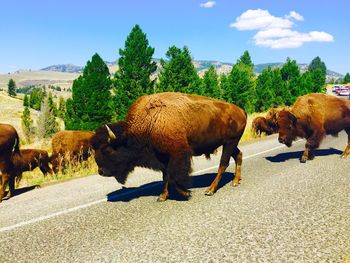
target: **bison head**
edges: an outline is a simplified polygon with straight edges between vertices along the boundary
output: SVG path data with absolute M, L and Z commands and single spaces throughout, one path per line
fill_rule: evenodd
M 288 147 L 291 147 L 293 140 L 295 140 L 296 136 L 296 130 L 297 118 L 290 111 L 286 110 L 282 110 L 279 114 L 278 120 L 278 124 L 279 138 L 278 137 L 279 142 L 284 144 Z
M 92 139 L 92 145 L 94 149 L 95 153 L 95 160 L 98 166 L 98 173 L 102 176 L 110 177 L 114 176 L 119 183 L 124 184 L 130 171 L 134 170 L 133 169 L 132 162 L 133 156 L 131 152 L 130 146 L 128 146 L 128 139 L 125 130 L 125 122 L 120 122 L 116 123 L 110 124 L 101 127 L 97 129 L 95 134 Z

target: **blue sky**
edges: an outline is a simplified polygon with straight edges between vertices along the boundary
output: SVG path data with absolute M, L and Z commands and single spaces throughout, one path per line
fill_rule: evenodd
M 214 1 L 198 0 L 127 0 L 121 1 L 93 0 L 44 0 L 40 1 L 0 0 L 0 72 L 12 72 L 18 69 L 39 69 L 50 65 L 71 63 L 77 65 L 84 65 L 96 51 L 104 60 L 114 61 L 119 57 L 118 49 L 124 47 L 125 40 L 134 25 L 138 24 L 147 35 L 150 45 L 155 48 L 154 58 L 165 58 L 166 51 L 172 44 L 179 47 L 188 46 L 193 58 L 199 60 L 217 60 L 223 62 L 235 63 L 245 50 L 249 51 L 254 64 L 273 62 L 284 62 L 288 56 L 300 63 L 308 63 L 319 55 L 328 68 L 343 74 L 350 71 L 350 17 L 348 13 L 350 9 L 350 2 L 345 0 L 324 1 L 288 0 L 218 0 Z

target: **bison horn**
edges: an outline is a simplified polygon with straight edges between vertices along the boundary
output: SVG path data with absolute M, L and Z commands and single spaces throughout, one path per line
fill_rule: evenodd
M 108 125 L 105 125 L 106 129 L 107 129 L 109 138 L 113 140 L 117 139 L 116 138 L 116 136 L 113 132 L 109 127 Z

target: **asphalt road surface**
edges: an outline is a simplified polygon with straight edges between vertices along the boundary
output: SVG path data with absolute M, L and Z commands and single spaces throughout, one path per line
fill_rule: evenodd
M 347 262 L 350 258 L 350 156 L 346 159 L 339 158 L 347 142 L 346 133 L 341 133 L 338 138 L 328 136 L 316 154 L 316 158 L 304 164 L 298 162 L 304 148 L 304 141 L 295 142 L 290 149 L 278 143 L 275 135 L 240 147 L 244 155 L 241 186 L 231 187 L 234 164 L 229 167 L 216 194 L 210 197 L 204 195 L 204 191 L 214 177 L 218 164 L 219 154 L 208 161 L 203 158 L 195 158 L 192 185 L 192 198 L 186 202 L 174 194 L 168 201 L 161 203 L 155 202 L 162 188 L 161 174 L 150 170 L 138 169 L 130 176 L 124 189 L 112 178 L 103 178 L 96 175 L 47 187 L 19 189 L 17 196 L 0 203 L 0 262 L 309 262 Z

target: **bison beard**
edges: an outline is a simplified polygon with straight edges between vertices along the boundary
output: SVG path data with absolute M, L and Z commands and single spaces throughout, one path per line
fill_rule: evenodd
M 235 176 L 232 185 L 238 185 L 240 180 L 242 154 L 237 146 L 246 125 L 246 115 L 244 111 L 235 105 L 201 96 L 176 93 L 160 93 L 139 98 L 129 109 L 126 120 L 99 127 L 91 140 L 95 153 L 95 159 L 99 169 L 99 173 L 103 176 L 113 176 L 121 183 L 125 183 L 128 175 L 135 167 L 144 167 L 163 172 L 164 188 L 157 201 L 166 201 L 169 196 L 168 186 L 172 185 L 183 197 L 190 198 L 190 192 L 186 188 L 191 170 L 191 160 L 192 156 L 204 154 L 208 156 L 216 150 L 219 146 L 223 147 L 218 174 L 205 193 L 210 196 L 215 193 L 222 176 L 229 164 L 229 160 L 232 155 L 236 163 Z

